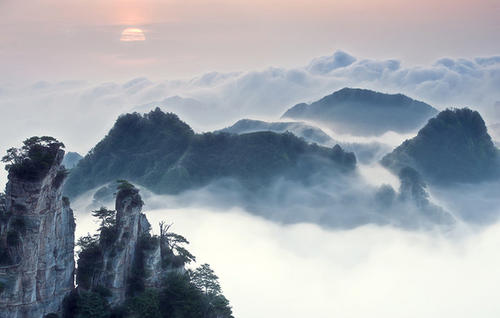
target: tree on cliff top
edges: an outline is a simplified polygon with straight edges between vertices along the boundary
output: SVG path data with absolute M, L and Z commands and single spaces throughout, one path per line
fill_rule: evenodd
M 53 137 L 45 136 L 40 137 L 34 136 L 23 141 L 23 146 L 20 148 L 11 148 L 7 150 L 7 154 L 0 160 L 6 164 L 5 168 L 9 173 L 9 174 L 18 178 L 29 181 L 35 181 L 45 176 L 53 164 L 59 150 L 65 148 L 64 144 Z
M 216 295 L 221 293 L 221 288 L 218 282 L 218 277 L 208 264 L 205 263 L 193 271 L 191 275 L 194 285 L 202 291 L 207 295 L 212 294 Z

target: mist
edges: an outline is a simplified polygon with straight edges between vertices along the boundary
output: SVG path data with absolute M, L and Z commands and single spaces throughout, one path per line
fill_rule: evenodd
M 237 72 L 210 72 L 188 79 L 151 80 L 145 77 L 139 77 L 128 80 L 104 82 L 100 81 L 78 80 L 59 81 L 0 80 L 0 105 L 3 121 L 0 127 L 0 145 L 5 148 L 16 145 L 25 138 L 33 135 L 50 134 L 65 142 L 69 150 L 84 154 L 103 137 L 120 114 L 133 111 L 147 112 L 157 106 L 176 113 L 197 131 L 210 131 L 228 126 L 242 118 L 261 119 L 275 121 L 290 107 L 301 102 L 311 102 L 344 87 L 362 87 L 388 93 L 401 93 L 428 103 L 439 109 L 467 106 L 480 110 L 488 124 L 492 127 L 500 121 L 499 101 L 500 57 L 462 59 L 444 58 L 431 64 L 419 66 L 407 66 L 400 60 L 380 60 L 354 56 L 342 51 L 337 51 L 331 55 L 313 59 L 304 65 L 290 68 L 270 68 Z M 23 127 L 23 133 L 19 134 L 17 127 Z
M 384 0 L 253 0 L 188 0 L 28 1 L 0 0 L 0 70 L 0 157 L 32 136 L 52 136 L 65 145 L 63 150 L 89 156 L 75 170 L 60 168 L 59 143 L 51 143 L 48 151 L 10 151 L 11 177 L 24 182 L 0 190 L 0 252 L 2 271 L 0 278 L 0 307 L 43 310 L 97 309 L 97 298 L 104 310 L 146 305 L 151 310 L 172 300 L 172 310 L 161 308 L 165 316 L 177 310 L 174 298 L 184 289 L 198 298 L 196 305 L 187 292 L 180 305 L 205 315 L 219 297 L 189 278 L 178 291 L 158 298 L 143 289 L 154 285 L 159 295 L 172 287 L 167 276 L 208 263 L 219 279 L 223 295 L 229 300 L 235 318 L 500 318 L 500 61 L 500 0 L 432 0 L 410 1 Z M 197 259 L 193 262 L 169 240 L 129 234 L 132 224 L 140 235 L 147 226 L 143 216 L 129 220 L 102 209 L 102 224 L 91 213 L 102 207 L 115 210 L 117 178 L 121 183 L 125 208 L 141 204 L 132 185 L 138 189 L 152 234 L 159 235 L 159 223 L 190 241 L 186 247 Z M 295 123 L 268 128 L 284 136 L 267 133 L 243 136 L 214 136 L 242 119 Z M 83 255 L 78 279 L 72 259 L 78 260 L 78 239 L 106 225 L 98 245 L 91 241 L 87 273 Z M 387 94 L 401 94 L 429 105 L 411 102 L 400 96 L 392 102 L 381 94 L 352 93 L 347 89 L 309 113 L 302 109 L 344 88 L 359 88 Z M 451 108 L 467 108 L 480 113 L 449 114 L 421 130 L 420 124 L 435 113 L 429 104 L 439 112 Z M 122 114 L 149 113 L 157 108 L 179 117 L 155 112 L 141 119 L 134 115 L 125 119 L 96 150 Z M 241 134 L 266 130 L 268 126 L 245 121 L 231 133 Z M 0 184 L 9 182 L 4 162 L 0 162 Z M 75 246 L 71 244 L 73 231 L 68 201 L 76 219 Z M 59 283 L 60 273 L 67 274 L 67 289 Z M 492 147 L 481 118 L 496 147 Z M 62 296 L 53 307 L 50 298 Z
M 365 317 L 369 316 L 382 317 L 496 317 L 500 308 L 495 296 L 500 290 L 498 270 L 500 256 L 495 252 L 500 242 L 500 224 L 494 224 L 479 228 L 467 225 L 456 227 L 451 231 L 407 231 L 390 226 L 367 225 L 348 230 L 333 230 L 309 223 L 279 224 L 251 214 L 240 208 L 214 208 L 195 203 L 183 208 L 170 207 L 157 208 L 158 201 L 166 205 L 172 202 L 168 196 L 146 197 L 144 210 L 153 228 L 153 232 L 158 232 L 158 222 L 164 220 L 173 224 L 172 230 L 187 237 L 190 242 L 189 249 L 197 258 L 197 263 L 210 263 L 219 277 L 224 293 L 230 300 L 236 317 Z M 93 230 L 97 227 L 88 214 L 77 211 L 77 237 Z

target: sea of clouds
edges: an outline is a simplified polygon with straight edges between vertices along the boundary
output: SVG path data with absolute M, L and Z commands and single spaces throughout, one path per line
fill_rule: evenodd
M 24 138 L 36 134 L 51 134 L 67 143 L 68 148 L 85 153 L 109 130 L 118 115 L 131 111 L 148 111 L 157 106 L 176 113 L 198 131 L 206 131 L 225 127 L 242 118 L 255 118 L 275 121 L 290 107 L 300 102 L 311 102 L 344 87 L 361 87 L 389 93 L 402 93 L 431 104 L 439 109 L 467 106 L 481 111 L 487 123 L 493 127 L 500 119 L 500 56 L 467 59 L 453 58 L 443 58 L 430 65 L 406 66 L 400 60 L 377 60 L 354 57 L 343 51 L 337 51 L 333 55 L 316 58 L 305 66 L 289 69 L 271 67 L 264 70 L 227 73 L 212 72 L 187 80 L 152 81 L 147 78 L 137 78 L 122 82 L 100 82 L 75 80 L 60 82 L 10 82 L 5 79 L 0 81 L 0 107 L 2 111 L 2 121 L 0 127 L 0 146 L 5 147 L 15 145 Z
M 190 242 L 189 249 L 197 258 L 197 264 L 210 263 L 219 277 L 224 293 L 230 300 L 237 318 L 261 317 L 394 317 L 498 317 L 500 306 L 495 297 L 500 291 L 500 275 L 497 270 L 500 263 L 500 256 L 497 252 L 500 241 L 500 225 L 494 224 L 483 227 L 461 224 L 451 230 L 409 231 L 390 226 L 367 225 L 348 230 L 334 230 L 310 223 L 281 224 L 253 215 L 238 207 L 224 209 L 193 202 L 180 208 L 174 197 L 146 194 L 144 211 L 152 226 L 154 233 L 158 233 L 158 223 L 163 220 L 173 224 L 172 230 L 187 237 Z M 91 198 L 87 195 L 74 202 L 77 224 L 77 237 L 96 230 L 97 224 L 86 210 Z
M 451 212 L 458 221 L 454 227 L 409 230 L 394 226 L 369 224 L 341 229 L 311 222 L 281 222 L 260 216 L 255 212 L 265 206 L 255 205 L 252 212 L 237 204 L 220 204 L 220 193 L 205 189 L 197 190 L 178 197 L 146 195 L 144 209 L 155 231 L 160 219 L 175 223 L 173 229 L 191 240 L 190 248 L 200 263 L 209 262 L 220 277 L 223 289 L 233 306 L 236 317 L 468 317 L 499 317 L 500 305 L 496 298 L 500 291 L 499 257 L 500 227 L 496 220 L 500 214 L 499 183 L 493 183 L 430 189 L 431 201 Z M 144 77 L 122 82 L 77 81 L 24 83 L 0 81 L 0 152 L 20 144 L 22 140 L 33 135 L 51 135 L 66 143 L 67 149 L 84 154 L 104 136 L 121 113 L 133 111 L 146 112 L 157 106 L 176 113 L 198 132 L 224 128 L 242 117 L 276 121 L 285 110 L 299 102 L 311 102 L 346 86 L 373 89 L 389 93 L 402 93 L 430 104 L 439 109 L 468 106 L 481 112 L 493 136 L 500 140 L 500 57 L 443 58 L 430 65 L 406 66 L 399 60 L 376 60 L 355 57 L 339 50 L 332 55 L 315 59 L 305 66 L 289 69 L 276 68 L 234 73 L 210 73 L 188 80 L 152 81 Z M 383 184 L 391 184 L 397 191 L 398 179 L 376 164 L 359 165 L 357 181 L 342 183 L 356 193 L 369 192 Z M 77 237 L 96 230 L 97 225 L 90 215 L 90 195 L 72 202 L 77 218 Z M 315 214 L 315 207 L 308 203 L 312 193 L 278 183 L 274 191 L 286 190 L 286 204 L 298 209 L 302 200 L 302 213 Z M 332 135 L 334 139 L 341 141 L 376 141 L 395 146 L 410 135 L 387 134 L 378 139 L 353 140 L 352 136 Z M 364 200 L 344 201 L 345 213 L 368 205 Z M 278 199 L 269 206 L 286 212 L 287 206 Z M 342 191 L 341 183 L 331 183 L 332 188 L 318 189 Z M 4 172 L 0 181 L 6 183 Z M 336 213 L 343 212 L 340 204 Z

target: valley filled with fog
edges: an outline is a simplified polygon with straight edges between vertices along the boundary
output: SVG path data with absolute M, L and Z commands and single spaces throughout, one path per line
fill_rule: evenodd
M 153 232 L 158 232 L 158 222 L 164 220 L 173 223 L 173 231 L 184 234 L 191 243 L 188 247 L 200 263 L 209 262 L 216 269 L 225 293 L 231 300 L 234 312 L 239 317 L 280 317 L 301 317 L 305 316 L 328 317 L 339 315 L 346 317 L 365 317 L 369 315 L 389 317 L 406 317 L 439 316 L 466 317 L 477 314 L 479 306 L 483 317 L 495 317 L 500 308 L 495 299 L 499 287 L 496 269 L 500 264 L 500 257 L 496 252 L 500 239 L 500 225 L 494 224 L 480 227 L 462 224 L 446 231 L 438 229 L 427 231 L 408 231 L 390 226 L 367 225 L 348 230 L 333 230 L 309 223 L 283 225 L 257 217 L 240 208 L 221 209 L 195 203 L 179 206 L 174 197 L 144 195 L 145 205 L 144 210 L 153 227 Z M 73 203 L 77 220 L 77 238 L 97 228 L 97 223 L 84 209 L 92 200 L 88 196 Z
M 270 68 L 258 71 L 226 73 L 208 73 L 189 80 L 152 81 L 146 78 L 104 83 L 83 81 L 20 83 L 8 83 L 0 88 L 0 144 L 2 153 L 33 135 L 51 135 L 65 143 L 66 149 L 86 157 L 70 171 L 66 190 L 76 217 L 76 238 L 95 232 L 99 226 L 89 212 L 104 206 L 114 210 L 115 181 L 125 177 L 139 188 L 145 205 L 143 209 L 156 233 L 161 220 L 173 224 L 173 230 L 190 240 L 189 250 L 197 256 L 198 263 L 212 263 L 236 317 L 472 317 L 498 317 L 500 305 L 494 298 L 500 291 L 500 255 L 497 251 L 500 240 L 500 161 L 497 157 L 500 137 L 500 57 L 465 59 L 442 58 L 431 65 L 405 66 L 402 61 L 359 58 L 338 50 L 334 55 L 316 58 L 305 66 L 290 69 Z M 334 114 L 368 129 L 348 132 L 316 119 L 325 117 L 320 108 L 298 114 L 296 118 L 285 117 L 287 110 L 326 105 L 329 99 L 357 98 L 362 101 L 399 101 L 420 116 L 403 118 L 416 127 L 410 131 L 394 129 L 366 110 L 351 114 L 343 108 Z M 147 154 L 153 153 L 138 136 L 129 146 L 125 136 L 141 135 L 146 124 L 150 125 L 148 133 L 168 122 L 174 122 L 176 130 L 166 130 L 154 136 L 160 140 L 186 135 L 175 160 L 160 153 L 145 172 L 136 166 L 153 157 L 128 156 L 131 149 L 141 149 Z M 240 169 L 237 159 L 258 160 L 261 149 L 263 164 Z M 211 146 L 232 147 L 230 152 L 203 157 Z M 439 139 L 441 133 L 453 139 L 449 144 Z M 164 165 L 171 174 L 155 175 Z M 164 181 L 179 175 L 179 185 Z M 242 156 L 233 158 L 231 151 L 242 151 Z M 206 160 L 211 172 L 202 172 Z M 425 160 L 435 156 L 439 165 Z M 7 174 L 2 172 L 1 182 L 7 183 Z M 165 153 L 175 148 L 166 142 Z M 362 88 L 367 90 L 342 89 L 346 87 Z M 259 176 L 249 181 L 248 174 Z

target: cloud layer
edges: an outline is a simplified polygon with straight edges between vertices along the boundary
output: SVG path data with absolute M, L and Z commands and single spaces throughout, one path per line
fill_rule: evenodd
M 0 144 L 3 149 L 19 144 L 23 139 L 32 135 L 49 134 L 61 139 L 70 149 L 85 153 L 103 137 L 119 114 L 133 110 L 146 111 L 158 105 L 178 114 L 198 131 L 204 131 L 223 128 L 242 118 L 254 118 L 274 121 L 287 109 L 297 103 L 314 101 L 345 86 L 369 88 L 391 93 L 404 93 L 413 98 L 420 99 L 440 109 L 455 106 L 466 106 L 480 110 L 488 124 L 492 125 L 500 121 L 498 102 L 500 98 L 500 56 L 480 57 L 472 59 L 443 58 L 431 65 L 408 67 L 398 60 L 378 60 L 355 57 L 339 50 L 331 56 L 315 58 L 307 66 L 288 69 L 280 68 L 270 68 L 258 71 L 227 73 L 212 72 L 187 80 L 152 81 L 146 78 L 136 78 L 122 83 L 115 82 L 99 83 L 80 81 L 22 83 L 0 80 L 0 106 L 3 120 L 0 126 Z
M 258 317 L 343 317 L 358 318 L 370 316 L 391 318 L 450 317 L 458 318 L 481 317 L 498 317 L 500 309 L 496 296 L 500 291 L 498 268 L 500 264 L 500 256 L 495 252 L 500 242 L 500 226 L 496 224 L 479 231 L 466 227 L 460 227 L 449 233 L 433 233 L 407 232 L 389 227 L 367 226 L 347 231 L 330 231 L 311 224 L 280 225 L 251 215 L 240 209 L 220 210 L 194 206 L 178 209 L 152 209 L 146 200 L 145 212 L 156 232 L 159 220 L 174 222 L 173 231 L 185 235 L 191 243 L 189 250 L 196 255 L 199 263 L 210 263 L 220 278 L 223 290 L 233 306 L 235 316 L 243 318 Z M 84 216 L 77 214 L 77 237 L 95 226 L 86 212 Z

